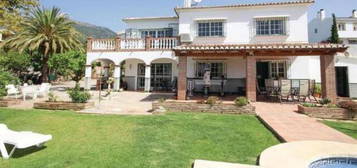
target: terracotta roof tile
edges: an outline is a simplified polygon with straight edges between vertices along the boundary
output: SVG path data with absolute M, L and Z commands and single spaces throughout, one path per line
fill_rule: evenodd
M 252 7 L 267 6 L 284 5 L 288 5 L 305 4 L 310 4 L 315 2 L 315 0 L 299 0 L 297 1 L 278 2 L 273 2 L 259 3 L 241 4 L 230 5 L 216 6 L 202 6 L 184 7 L 180 7 L 175 9 L 175 10 L 188 9 L 201 9 L 218 8 L 229 8 L 246 7 Z

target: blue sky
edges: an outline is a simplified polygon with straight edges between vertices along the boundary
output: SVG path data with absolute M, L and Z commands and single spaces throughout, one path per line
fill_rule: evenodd
M 125 25 L 121 20 L 122 18 L 127 17 L 157 16 L 174 16 L 175 14 L 173 8 L 182 4 L 183 0 L 40 0 L 42 5 L 49 7 L 55 6 L 61 8 L 63 12 L 69 14 L 72 19 L 89 23 L 110 28 L 114 31 L 117 31 L 125 29 Z M 318 10 L 322 8 L 326 10 L 329 16 L 333 11 L 338 16 L 351 16 L 352 10 L 357 8 L 357 0 L 316 0 L 316 2 L 310 9 L 309 14 L 310 14 L 309 18 L 315 17 Z M 229 4 L 252 3 L 267 2 L 288 1 L 290 0 L 203 0 L 201 4 L 204 5 L 224 5 Z

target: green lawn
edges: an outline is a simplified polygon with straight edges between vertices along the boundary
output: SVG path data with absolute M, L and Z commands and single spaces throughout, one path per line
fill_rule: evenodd
M 350 122 L 334 121 L 328 121 L 324 120 L 323 123 L 329 126 L 346 134 L 356 139 L 357 139 L 357 122 Z
M 13 130 L 28 130 L 53 135 L 53 140 L 46 144 L 46 148 L 36 151 L 35 149 L 17 151 L 11 160 L 0 160 L 0 167 L 33 168 L 45 168 L 49 167 L 68 168 L 101 167 L 132 168 L 189 168 L 195 159 L 202 159 L 255 164 L 257 156 L 266 148 L 279 143 L 277 139 L 262 125 L 256 117 L 245 115 L 227 115 L 180 113 L 170 113 L 166 115 L 140 116 L 125 116 L 83 115 L 72 112 L 57 111 L 19 110 L 0 109 L 0 123 L 5 123 Z

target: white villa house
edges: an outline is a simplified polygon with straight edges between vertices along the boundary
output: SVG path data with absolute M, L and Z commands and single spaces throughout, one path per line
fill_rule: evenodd
M 177 92 L 177 99 L 184 100 L 189 96 L 188 91 L 203 92 L 205 84 L 204 75 L 206 71 L 210 71 L 210 85 L 209 92 L 216 93 L 222 90 L 228 94 L 246 95 L 249 100 L 256 101 L 257 88 L 265 86 L 264 79 L 272 78 L 301 79 L 314 79 L 322 85 L 323 91 L 322 95 L 331 99 L 336 99 L 335 67 L 335 55 L 339 52 L 345 52 L 348 47 L 338 44 L 331 44 L 309 43 L 308 24 L 308 9 L 315 1 L 309 0 L 248 4 L 241 4 L 221 6 L 208 6 L 192 5 L 191 0 L 185 0 L 184 6 L 175 8 L 176 16 L 168 17 L 154 17 L 126 18 L 122 20 L 128 25 L 124 35 L 115 39 L 88 39 L 86 75 L 86 89 L 92 88 L 91 82 L 95 76 L 95 62 L 101 62 L 114 70 L 113 74 L 107 73 L 115 79 L 114 90 L 124 88 L 128 90 L 165 91 L 175 88 Z
M 349 47 L 347 51 L 342 53 L 337 54 L 336 59 L 336 68 L 337 88 L 337 92 L 339 96 L 346 97 L 357 97 L 357 79 L 356 75 L 357 71 L 357 11 L 353 9 L 351 17 L 336 17 L 337 24 L 339 37 L 344 44 Z M 326 18 L 326 11 L 322 8 L 318 13 L 316 18 L 309 22 L 309 38 L 310 42 L 315 43 L 327 41 L 331 34 L 331 29 L 333 22 L 332 16 Z M 314 64 L 318 65 L 318 61 Z

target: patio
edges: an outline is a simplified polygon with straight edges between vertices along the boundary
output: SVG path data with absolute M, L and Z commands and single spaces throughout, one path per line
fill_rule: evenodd
M 236 64 L 235 71 L 245 73 L 241 77 L 245 82 L 243 86 L 246 94 L 245 94 L 248 99 L 254 102 L 257 100 L 257 62 L 269 60 L 287 60 L 299 57 L 310 56 L 317 56 L 320 58 L 320 62 L 322 94 L 322 98 L 329 98 L 332 102 L 336 102 L 337 94 L 336 96 L 336 91 L 334 58 L 336 53 L 345 51 L 347 47 L 343 45 L 335 44 L 308 44 L 303 43 L 301 44 L 257 44 L 251 45 L 247 44 L 235 45 L 227 45 L 223 44 L 219 45 L 208 45 L 186 44 L 174 48 L 175 54 L 179 59 L 178 92 L 178 100 L 184 100 L 188 97 L 187 92 L 191 87 L 189 83 L 192 66 L 192 60 L 203 60 L 207 61 L 214 60 L 241 59 L 243 64 Z M 235 87 L 243 87 L 236 84 Z

